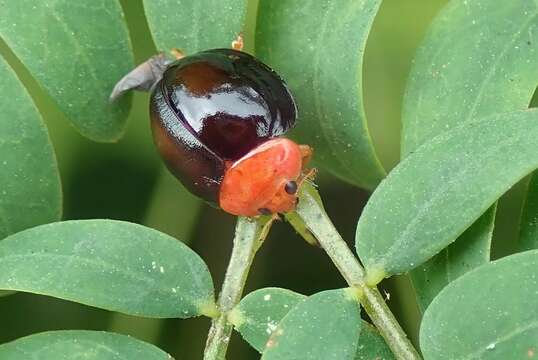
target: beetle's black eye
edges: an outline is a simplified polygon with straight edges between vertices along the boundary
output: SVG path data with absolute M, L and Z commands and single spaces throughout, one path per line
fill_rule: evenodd
M 297 192 L 298 188 L 296 181 L 288 181 L 285 185 L 285 190 L 287 194 L 293 195 Z
M 258 212 L 262 215 L 271 215 L 271 211 L 269 209 L 265 208 L 262 208 L 258 209 Z

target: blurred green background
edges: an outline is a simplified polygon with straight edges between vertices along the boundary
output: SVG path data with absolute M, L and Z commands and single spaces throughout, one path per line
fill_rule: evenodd
M 107 218 L 120 219 L 144 224 L 167 233 L 189 244 L 206 261 L 219 289 L 230 252 L 235 218 L 207 206 L 191 196 L 165 171 L 152 143 L 147 112 L 147 94 L 135 94 L 127 135 L 117 144 L 101 144 L 92 142 L 78 135 L 55 106 L 4 44 L 0 40 L 0 54 L 6 57 L 27 86 L 47 122 L 60 165 L 64 192 L 64 219 Z M 385 0 L 377 17 L 366 49 L 364 85 L 367 115 L 375 145 L 385 167 L 388 171 L 398 162 L 401 102 L 413 55 L 431 20 L 447 0 Z M 210 321 L 204 318 L 185 320 L 153 320 L 125 316 L 43 296 L 19 293 L 14 295 L 0 298 L 0 342 L 6 342 L 38 331 L 61 329 L 96 329 L 120 332 L 154 343 L 178 359 L 200 359 Z M 294 233 L 286 223 L 277 223 L 257 257 L 248 282 L 246 292 L 269 286 L 286 287 L 305 294 L 347 286 L 321 249 L 309 246 Z M 318 180 L 320 190 L 330 216 L 346 240 L 352 245 L 357 220 L 368 197 L 368 193 L 350 186 L 321 171 Z M 407 278 L 402 276 L 385 281 L 381 286 L 390 296 L 389 304 L 416 343 L 419 319 L 413 293 Z M 126 14 L 137 63 L 156 53 L 144 16 L 141 0 L 123 0 L 122 5 Z M 501 199 L 498 237 L 511 238 L 516 228 L 501 215 L 509 214 L 517 209 L 521 196 L 520 186 Z M 235 334 L 228 354 L 230 359 L 255 359 L 260 356 Z M 510 252 L 509 243 L 496 242 L 496 254 Z

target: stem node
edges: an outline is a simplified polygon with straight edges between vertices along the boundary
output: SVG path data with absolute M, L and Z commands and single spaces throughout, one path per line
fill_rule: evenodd
M 372 287 L 376 287 L 386 276 L 386 272 L 381 268 L 380 268 L 375 267 L 367 271 L 365 281 L 367 286 Z

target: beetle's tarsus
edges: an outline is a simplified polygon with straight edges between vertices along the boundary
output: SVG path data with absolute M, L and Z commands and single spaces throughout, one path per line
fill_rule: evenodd
M 278 213 L 273 213 L 271 218 L 272 220 L 270 221 L 281 221 L 282 219 Z
M 244 46 L 244 40 L 242 32 L 240 32 L 237 36 L 235 40 L 234 41 L 233 40 L 231 45 L 234 50 L 242 51 Z
M 111 93 L 109 100 L 111 102 L 115 101 L 125 93 L 131 90 L 146 91 L 151 91 L 156 84 L 160 81 L 167 66 L 171 61 L 164 53 L 160 53 L 153 56 L 138 66 L 122 78 L 115 86 Z
M 170 52 L 175 59 L 178 60 L 179 60 L 185 57 L 185 53 L 180 49 L 176 48 L 172 48 L 170 51 Z

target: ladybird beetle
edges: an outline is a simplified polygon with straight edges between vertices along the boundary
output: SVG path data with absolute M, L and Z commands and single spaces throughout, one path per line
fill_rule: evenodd
M 161 57 L 157 66 L 145 64 L 152 81 L 146 78 L 137 82 L 151 85 L 150 109 L 151 127 L 155 143 L 168 168 L 191 192 L 231 214 L 243 216 L 253 216 L 288 212 L 296 206 L 298 188 L 303 180 L 302 169 L 312 153 L 308 146 L 297 144 L 281 136 L 295 125 L 297 114 L 296 104 L 286 84 L 273 70 L 249 54 L 233 49 L 213 49 L 182 57 L 163 65 Z M 129 86 L 113 92 L 112 98 L 126 90 L 140 87 L 130 81 Z

